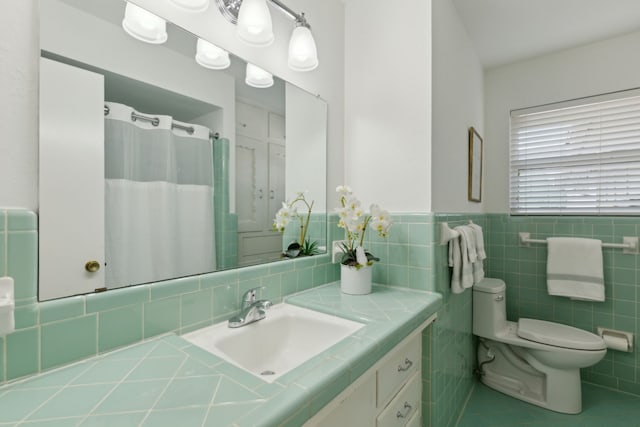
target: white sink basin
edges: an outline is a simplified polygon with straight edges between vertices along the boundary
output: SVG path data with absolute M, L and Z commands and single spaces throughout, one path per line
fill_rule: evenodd
M 238 328 L 229 328 L 225 322 L 191 332 L 182 336 L 186 340 L 251 373 L 268 382 L 272 382 L 282 375 L 335 344 L 364 326 L 364 324 L 284 303 L 273 306 L 268 312 L 266 319 Z

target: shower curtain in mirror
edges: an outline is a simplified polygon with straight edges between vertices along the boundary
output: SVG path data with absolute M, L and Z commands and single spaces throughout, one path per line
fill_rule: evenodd
M 208 128 L 202 126 L 177 122 L 170 117 L 138 113 L 146 117 L 157 118 L 157 125 L 141 119 L 132 121 L 133 108 L 121 104 L 107 103 L 108 113 L 105 117 L 105 172 L 106 288 L 112 288 L 196 274 L 215 270 L 215 252 L 213 194 L 213 151 Z M 172 127 L 172 123 L 194 128 L 192 133 Z

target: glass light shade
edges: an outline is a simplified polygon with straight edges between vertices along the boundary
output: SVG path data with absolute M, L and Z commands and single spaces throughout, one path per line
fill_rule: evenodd
M 153 44 L 160 44 L 165 42 L 168 37 L 166 30 L 166 21 L 163 19 L 131 3 L 126 3 L 125 15 L 122 24 L 124 30 L 133 37 L 141 41 Z
M 197 51 L 195 59 L 198 64 L 204 67 L 216 70 L 220 70 L 228 68 L 230 65 L 229 53 L 215 45 L 202 39 L 198 38 L 197 43 Z
M 310 29 L 304 26 L 297 26 L 293 32 L 290 40 L 288 54 L 288 64 L 289 68 L 295 71 L 310 71 L 316 68 L 319 64 L 316 45 Z
M 261 68 L 250 63 L 247 63 L 245 81 L 247 85 L 258 88 L 267 88 L 272 86 L 274 82 L 272 74 L 266 71 Z
M 266 0 L 243 0 L 238 14 L 237 33 L 240 39 L 247 44 L 260 47 L 272 44 L 274 39 L 271 16 L 267 5 Z
M 170 0 L 171 3 L 180 8 L 190 12 L 202 12 L 206 10 L 209 6 L 209 0 Z

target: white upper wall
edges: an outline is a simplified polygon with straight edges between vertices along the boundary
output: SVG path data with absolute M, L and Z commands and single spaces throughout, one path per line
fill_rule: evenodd
M 38 181 L 38 91 L 39 39 L 37 30 L 38 14 L 35 0 L 12 2 L 10 8 L 6 3 L 0 18 L 0 101 L 0 160 L 0 207 L 15 207 L 35 209 L 37 205 Z
M 235 26 L 226 21 L 218 11 L 214 1 L 206 12 L 199 14 L 189 14 L 171 6 L 168 1 L 148 0 L 136 0 L 135 3 L 232 52 L 243 58 L 260 66 L 314 94 L 318 94 L 328 102 L 328 169 L 329 188 L 334 188 L 343 181 L 343 135 L 344 109 L 343 105 L 344 23 L 343 4 L 338 0 L 289 0 L 285 3 L 294 10 L 300 12 L 304 11 L 311 25 L 319 52 L 320 66 L 312 72 L 300 73 L 289 70 L 286 65 L 288 42 L 294 21 L 272 8 L 272 14 L 276 39 L 273 45 L 264 49 L 251 48 L 242 44 L 235 35 Z M 38 141 L 38 60 L 39 56 L 37 0 L 22 0 L 5 9 L 0 16 L 0 96 L 3 101 L 0 107 L 0 130 L 3 136 L 0 140 L 0 207 L 22 207 L 36 210 L 38 203 L 37 187 Z
M 468 202 L 468 128 L 473 126 L 484 138 L 484 117 L 483 70 L 477 55 L 454 6 L 452 0 L 433 0 L 432 20 L 433 38 L 433 96 L 432 100 L 433 110 L 432 151 L 432 211 L 437 212 L 482 212 L 484 203 Z M 483 201 L 490 189 L 484 184 L 482 190 Z
M 431 1 L 410 0 L 399 7 L 391 7 L 387 0 L 349 0 L 345 5 L 345 138 L 344 142 L 345 164 L 345 184 L 350 185 L 366 207 L 373 202 L 393 212 L 430 212 L 431 205 Z M 334 189 L 330 186 L 329 200 Z
M 632 88 L 640 87 L 640 56 L 637 51 L 640 44 L 640 32 L 591 44 L 492 69 L 485 73 L 485 173 L 484 188 L 486 189 L 484 201 L 486 212 L 502 213 L 509 211 L 508 199 L 509 171 L 509 122 L 511 110 Z

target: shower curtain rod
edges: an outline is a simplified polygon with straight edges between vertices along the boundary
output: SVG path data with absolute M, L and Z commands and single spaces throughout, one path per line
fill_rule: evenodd
M 150 117 L 139 114 L 135 112 L 131 112 L 131 120 L 134 121 L 139 120 L 146 121 L 150 123 L 154 126 L 158 126 L 160 121 L 159 117 Z M 194 133 L 194 129 L 193 126 L 187 126 L 176 123 L 172 121 L 171 129 L 180 129 L 186 131 L 190 135 Z M 218 132 L 213 132 L 209 131 L 209 137 L 215 140 L 218 140 L 220 136 Z M 105 105 L 104 108 L 104 116 L 108 115 L 110 111 L 109 107 Z

